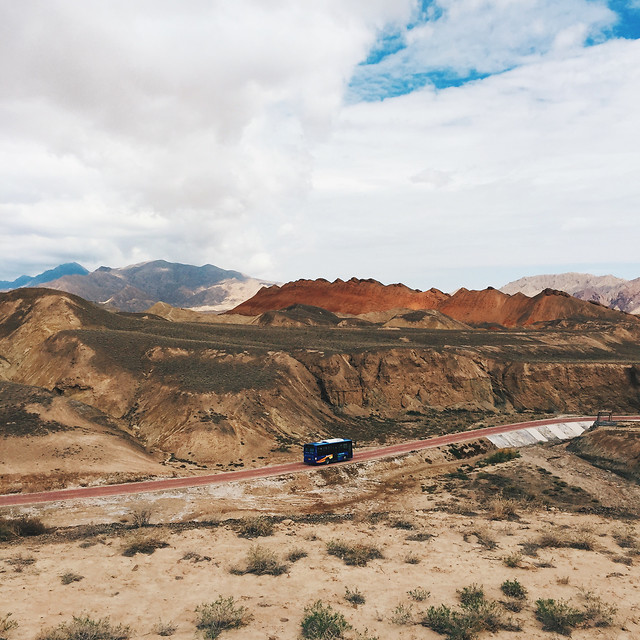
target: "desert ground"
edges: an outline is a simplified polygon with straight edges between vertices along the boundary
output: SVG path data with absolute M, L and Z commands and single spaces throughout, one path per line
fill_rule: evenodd
M 302 621 L 313 613 L 309 608 L 319 600 L 353 627 L 340 632 L 346 638 L 558 638 L 559 633 L 545 630 L 535 614 L 538 599 L 569 602 L 585 619 L 567 632 L 580 639 L 631 640 L 640 637 L 640 485 L 592 465 L 569 452 L 565 443 L 456 460 L 449 449 L 436 450 L 389 460 L 316 469 L 288 476 L 179 491 L 6 510 L 1 515 L 7 522 L 23 516 L 43 521 L 49 532 L 0 542 L 0 621 L 15 621 L 19 625 L 0 635 L 11 640 L 30 639 L 75 617 L 109 618 L 113 627 L 128 626 L 128 638 L 171 636 L 177 639 L 207 636 L 197 626 L 204 605 L 232 597 L 235 609 L 245 608 L 243 626 L 221 631 L 220 638 L 290 640 L 303 637 Z M 470 636 L 440 634 L 425 625 L 444 605 L 462 613 L 460 599 L 481 588 L 488 606 L 500 620 Z M 517 584 L 520 598 L 508 597 L 500 587 Z

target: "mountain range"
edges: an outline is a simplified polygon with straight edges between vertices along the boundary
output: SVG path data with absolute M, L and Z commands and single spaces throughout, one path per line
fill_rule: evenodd
M 65 264 L 34 277 L 22 276 L 12 282 L 0 281 L 0 290 L 39 286 L 75 294 L 85 299 L 120 311 L 143 312 L 159 301 L 175 306 L 205 312 L 220 312 L 231 308 L 251 296 L 262 287 L 271 283 L 249 277 L 237 271 L 227 270 L 208 264 L 200 267 L 157 260 L 119 268 L 102 267 L 90 272 L 77 263 Z
M 627 280 L 610 275 L 596 276 L 589 274 L 568 272 L 570 273 L 541 275 L 522 278 L 504 285 L 500 290 L 511 295 L 519 292 L 529 296 L 535 296 L 541 291 L 547 288 L 562 290 L 579 299 L 596 302 L 615 309 L 636 314 L 640 313 L 640 278 Z

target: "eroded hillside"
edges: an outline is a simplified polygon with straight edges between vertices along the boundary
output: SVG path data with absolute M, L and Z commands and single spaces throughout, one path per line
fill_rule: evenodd
M 430 435 L 505 420 L 506 415 L 557 412 L 589 413 L 607 405 L 621 412 L 636 412 L 640 406 L 640 352 L 637 323 L 588 322 L 542 330 L 502 330 L 387 328 L 381 325 L 292 327 L 171 322 L 153 315 L 115 314 L 98 308 L 73 295 L 44 290 L 21 290 L 0 296 L 0 378 L 36 387 L 98 409 L 160 460 L 172 455 L 190 469 L 190 462 L 215 468 L 260 465 L 292 457 L 287 447 L 322 435 L 349 434 L 361 443 Z

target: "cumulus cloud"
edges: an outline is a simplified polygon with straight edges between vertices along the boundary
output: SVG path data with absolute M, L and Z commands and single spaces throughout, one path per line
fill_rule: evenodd
M 450 269 L 584 261 L 587 254 L 599 260 L 598 245 L 605 242 L 627 255 L 637 237 L 634 215 L 640 127 L 637 114 L 640 56 L 637 40 L 606 40 L 617 17 L 604 1 L 498 0 L 326 0 L 310 3 L 282 0 L 151 1 L 34 0 L 0 3 L 0 277 L 6 279 L 75 259 L 91 269 L 102 264 L 116 266 L 158 258 L 201 264 L 207 262 L 280 281 L 303 277 L 367 277 L 447 288 L 466 283 L 432 279 L 448 264 Z

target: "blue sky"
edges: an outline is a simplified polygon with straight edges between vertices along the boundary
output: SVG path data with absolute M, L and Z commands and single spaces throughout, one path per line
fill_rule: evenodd
M 0 3 L 0 280 L 35 273 L 64 262 L 77 261 L 91 269 L 101 265 L 118 266 L 159 258 L 197 264 L 209 263 L 279 282 L 301 278 L 372 277 L 422 288 L 494 287 L 527 274 L 577 270 L 640 277 L 638 203 L 640 199 L 640 0 L 322 0 L 302 6 L 298 0 L 239 0 L 209 4 L 166 1 L 31 0 Z

